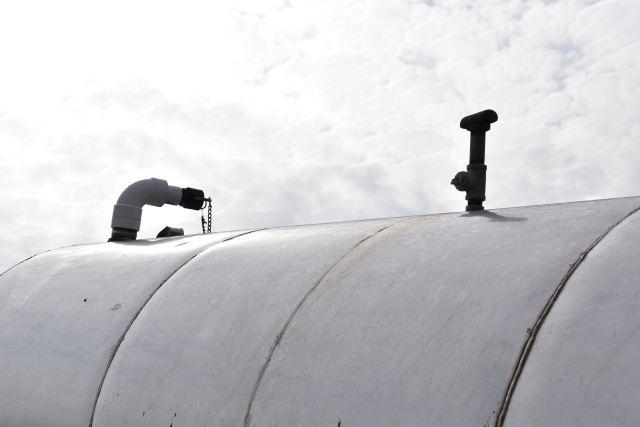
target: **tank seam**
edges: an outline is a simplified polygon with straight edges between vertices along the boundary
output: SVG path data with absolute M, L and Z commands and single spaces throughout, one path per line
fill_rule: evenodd
M 581 252 L 566 272 L 538 315 L 532 327 L 528 329 L 528 337 L 520 351 L 516 364 L 513 370 L 506 389 L 502 397 L 495 424 L 496 427 L 503 427 L 509 407 L 512 398 L 525 365 L 532 350 L 536 339 L 543 324 L 558 298 L 575 271 L 576 271 L 589 254 L 604 238 L 620 224 L 640 210 L 638 206 L 618 220 L 593 241 L 585 250 Z
M 179 271 L 194 259 L 209 249 L 223 243 L 234 239 L 243 236 L 260 231 L 265 229 L 257 229 L 248 231 L 232 236 L 221 241 L 209 244 L 193 255 L 169 274 L 166 277 L 147 298 L 141 305 L 138 310 L 131 319 L 115 345 L 101 379 L 95 398 L 90 420 L 89 427 L 93 427 L 94 418 L 99 398 L 105 381 L 113 361 L 120 347 L 131 327 L 135 322 L 143 310 L 160 289 Z
M 28 261 L 34 258 L 45 254 L 53 250 L 54 249 L 50 249 L 35 254 L 28 257 L 14 264 L 5 270 L 1 273 L 0 272 L 0 277 L 4 276 L 7 272 L 8 273 L 15 268 Z
M 415 219 L 412 217 L 405 220 L 393 223 L 383 227 L 363 238 L 348 250 L 334 262 L 329 267 L 311 287 L 305 294 L 296 306 L 277 335 L 273 343 L 270 348 L 264 363 L 261 367 L 249 398 L 248 401 L 243 424 L 245 427 L 249 427 L 251 423 L 251 412 L 253 403 L 261 382 L 273 356 L 287 330 L 293 319 L 310 296 L 319 286 L 330 273 L 350 254 L 364 243 L 388 228 Z

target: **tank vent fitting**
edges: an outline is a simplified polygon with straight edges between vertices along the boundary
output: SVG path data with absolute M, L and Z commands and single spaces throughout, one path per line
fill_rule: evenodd
M 201 209 L 204 203 L 204 192 L 198 189 L 177 187 L 169 185 L 165 180 L 153 178 L 138 181 L 128 186 L 122 193 L 114 206 L 111 224 L 112 232 L 110 242 L 114 241 L 135 240 L 140 227 L 143 205 L 161 206 L 165 204 L 178 205 L 188 209 L 197 210 Z
M 167 226 L 161 230 L 157 235 L 156 237 L 158 238 L 167 237 L 182 236 L 184 235 L 184 231 L 182 228 L 178 228 Z
M 484 163 L 485 151 L 485 136 L 487 131 L 490 130 L 490 125 L 498 120 L 498 116 L 496 112 L 492 110 L 486 110 L 464 117 L 460 122 L 460 128 L 470 131 L 470 159 L 466 171 L 458 172 L 454 177 L 450 183 L 459 191 L 465 191 L 467 203 L 466 211 L 480 210 L 484 210 L 483 203 L 485 201 L 486 177 L 486 172 L 487 168 Z

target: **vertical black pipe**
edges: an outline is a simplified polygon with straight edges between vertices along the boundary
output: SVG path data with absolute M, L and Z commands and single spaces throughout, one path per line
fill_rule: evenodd
M 459 172 L 450 183 L 460 191 L 465 191 L 467 203 L 466 210 L 468 211 L 484 209 L 483 204 L 485 200 L 486 181 L 485 148 L 485 139 L 486 133 L 490 128 L 490 124 L 496 122 L 498 118 L 497 114 L 492 110 L 486 110 L 463 118 L 460 123 L 460 127 L 470 132 L 470 149 L 469 162 L 466 172 Z
M 470 153 L 469 164 L 484 164 L 485 158 L 485 140 L 486 132 L 472 132 L 470 136 Z

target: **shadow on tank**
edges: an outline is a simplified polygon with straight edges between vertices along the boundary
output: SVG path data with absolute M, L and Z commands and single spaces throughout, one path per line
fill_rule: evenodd
M 489 211 L 485 210 L 481 210 L 477 211 L 469 211 L 464 213 L 459 217 L 475 217 L 479 216 L 488 218 L 490 221 L 499 222 L 520 222 L 528 220 L 524 217 L 517 217 L 501 215 L 494 212 Z

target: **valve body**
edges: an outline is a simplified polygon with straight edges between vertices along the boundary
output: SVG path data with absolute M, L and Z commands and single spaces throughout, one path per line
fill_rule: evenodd
M 497 122 L 498 117 L 494 110 L 486 110 L 463 118 L 460 123 L 460 127 L 470 132 L 470 150 L 469 163 L 466 171 L 458 172 L 454 177 L 451 182 L 458 191 L 466 191 L 467 211 L 480 210 L 484 209 L 483 203 L 486 199 L 485 193 L 486 187 L 486 173 L 487 167 L 484 162 L 485 160 L 485 139 L 486 133 L 490 128 L 491 123 Z

